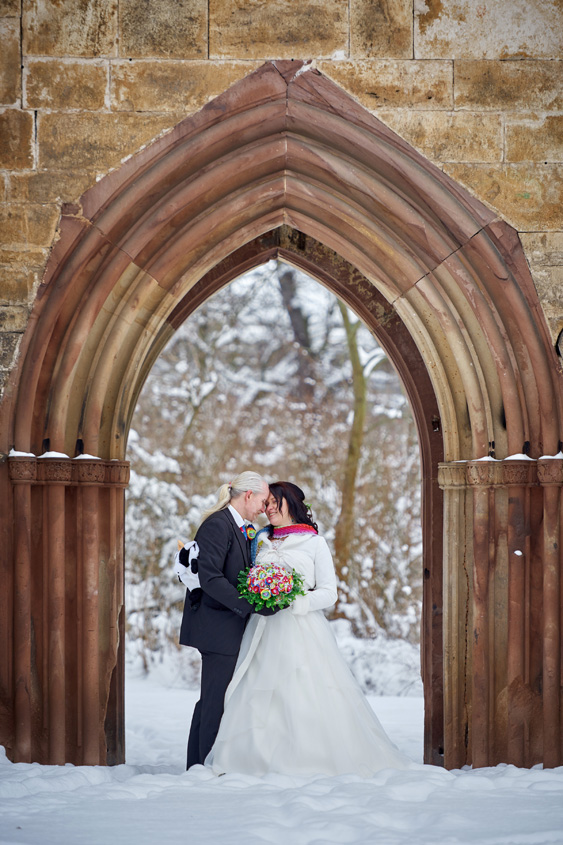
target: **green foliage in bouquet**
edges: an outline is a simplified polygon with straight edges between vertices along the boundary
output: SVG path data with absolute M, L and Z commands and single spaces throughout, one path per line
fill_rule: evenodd
M 272 563 L 259 563 L 239 573 L 237 588 L 239 593 L 259 611 L 264 607 L 273 608 L 284 608 L 289 606 L 297 596 L 306 594 L 303 588 L 303 578 L 294 568 L 290 574 L 284 567 Z

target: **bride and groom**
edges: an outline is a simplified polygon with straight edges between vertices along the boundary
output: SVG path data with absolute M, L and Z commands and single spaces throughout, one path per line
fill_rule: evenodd
M 287 481 L 270 485 L 254 472 L 242 472 L 231 484 L 220 487 L 216 504 L 205 513 L 195 538 L 199 548 L 198 569 L 200 589 L 187 592 L 179 643 L 197 648 L 202 654 L 201 694 L 194 710 L 188 743 L 187 767 L 202 763 L 218 774 L 234 772 L 258 775 L 277 773 L 306 776 L 356 774 L 367 777 L 384 768 L 407 768 L 411 763 L 389 740 L 341 655 L 323 611 L 334 604 L 337 597 L 335 569 L 326 541 L 319 536 L 300 488 Z M 282 610 L 266 608 L 258 611 L 236 589 L 239 572 L 251 565 L 251 544 L 245 526 L 265 512 L 269 521 L 268 529 L 260 531 L 256 563 L 274 563 L 301 574 L 306 595 L 298 595 L 290 606 Z

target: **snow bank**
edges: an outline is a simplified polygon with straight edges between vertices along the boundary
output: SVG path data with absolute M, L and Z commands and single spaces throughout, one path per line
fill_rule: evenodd
M 304 779 L 273 775 L 260 779 L 238 775 L 215 777 L 201 766 L 184 772 L 185 744 L 196 692 L 159 686 L 153 680 L 127 679 L 128 764 L 112 768 L 12 764 L 0 757 L 0 844 L 57 845 L 64 841 L 76 845 L 152 845 L 163 840 L 168 845 L 196 845 L 278 843 L 297 845 L 325 845 L 329 843 L 379 843 L 383 845 L 433 845 L 440 843 L 535 845 L 563 842 L 563 770 L 520 769 L 504 765 L 488 769 L 449 772 L 430 766 L 407 772 L 387 770 L 368 780 L 352 776 Z M 370 701 L 387 731 L 402 750 L 420 761 L 422 742 L 422 701 L 417 698 L 374 698 Z

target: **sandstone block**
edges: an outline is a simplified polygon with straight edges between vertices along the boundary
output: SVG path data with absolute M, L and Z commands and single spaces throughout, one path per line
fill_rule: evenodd
M 211 99 L 256 68 L 258 63 L 229 62 L 214 64 L 208 61 L 198 61 L 184 62 L 162 60 L 157 62 L 118 62 L 112 66 L 112 109 L 132 111 L 177 111 L 182 108 L 187 112 L 195 112 Z
M 160 0 L 156 3 L 148 0 L 120 0 L 120 55 L 126 57 L 163 57 L 184 59 L 207 57 L 207 0 Z
M 94 57 L 115 55 L 116 51 L 118 8 L 117 0 L 26 0 L 23 7 L 24 55 L 51 56 L 57 57 L 70 56 Z
M 12 105 L 17 103 L 21 94 L 20 41 L 20 23 L 19 18 L 0 19 L 0 43 L 2 47 L 0 54 L 0 104 Z
M 547 111 L 563 109 L 563 61 L 461 61 L 454 62 L 454 89 L 455 107 L 481 110 L 522 111 L 543 110 Z
M 499 115 L 460 113 L 403 111 L 391 112 L 386 111 L 377 113 L 385 123 L 426 156 L 434 161 L 479 162 L 502 161 L 502 127 Z
M 119 165 L 124 157 L 132 154 L 168 129 L 173 127 L 184 115 L 113 114 L 94 112 L 79 113 L 55 113 L 40 115 L 38 125 L 39 168 L 97 169 L 103 171 Z
M 371 110 L 388 107 L 424 109 L 451 109 L 453 105 L 453 83 L 452 66 L 450 62 L 435 61 L 410 61 L 376 59 L 351 62 L 330 61 L 317 63 L 318 69 L 344 88 L 365 107 Z
M 0 265 L 0 304 L 16 302 L 17 303 L 29 301 L 33 292 L 39 283 L 41 277 L 31 271 L 20 269 L 17 270 L 10 267 L 5 267 Z
M 506 127 L 506 161 L 526 161 L 563 162 L 563 115 L 546 116 L 543 120 L 534 121 L 530 120 L 509 123 Z
M 85 110 L 100 109 L 104 107 L 108 76 L 107 67 L 99 62 L 66 62 L 42 60 L 31 60 L 26 67 L 25 102 L 28 108 L 37 109 L 76 109 Z
M 365 57 L 382 58 L 388 57 L 405 58 L 412 58 L 413 21 L 412 14 L 412 0 L 351 0 L 350 13 L 350 34 L 351 54 L 353 58 Z
M 561 232 L 537 232 L 521 233 L 520 238 L 530 265 L 534 267 L 545 266 L 563 265 L 563 231 Z
M 497 59 L 538 58 L 559 59 L 563 51 L 563 27 L 561 23 L 561 8 L 559 3 L 542 0 L 496 0 L 477 4 L 472 0 L 450 0 L 446 3 L 441 0 L 414 0 L 415 19 L 414 32 L 415 58 L 454 58 Z
M 541 305 L 554 343 L 556 343 L 563 328 L 563 265 L 558 266 L 532 267 L 531 272 Z
M 0 169 L 26 169 L 33 166 L 33 134 L 34 128 L 33 113 L 21 111 L 14 109 L 7 109 L 0 112 Z
M 96 172 L 84 170 L 78 171 L 62 171 L 51 170 L 47 171 L 34 171 L 10 174 L 7 194 L 11 202 L 51 203 L 60 202 L 76 202 L 84 192 L 96 183 Z
M 563 229 L 563 165 L 499 164 L 495 165 L 479 164 L 451 164 L 444 165 L 445 172 L 463 185 L 472 193 L 499 213 L 502 217 L 519 231 L 546 231 Z
M 21 9 L 21 0 L 0 0 L 0 17 L 19 17 Z
M 24 332 L 28 321 L 29 313 L 28 308 L 21 306 L 8 306 L 0 309 L 0 333 L 11 332 Z
M 48 253 L 48 249 L 31 248 L 27 247 L 20 250 L 14 250 L 6 248 L 0 248 L 0 304 L 8 305 L 13 304 L 18 305 L 25 304 L 29 301 L 30 295 L 36 288 L 42 277 Z
M 56 205 L 49 205 L 9 203 L 0 207 L 0 232 L 2 232 L 2 241 L 5 246 L 24 246 L 31 245 L 48 247 L 51 243 L 56 230 L 60 214 L 59 209 Z
M 21 333 L 0 333 L 0 370 L 8 371 L 13 365 L 15 360 L 18 347 L 22 337 Z
M 310 0 L 306 3 L 301 0 L 233 0 L 229 3 L 222 0 L 209 0 L 209 58 L 257 59 L 274 58 L 329 58 L 338 52 L 340 59 L 348 55 L 348 0 Z

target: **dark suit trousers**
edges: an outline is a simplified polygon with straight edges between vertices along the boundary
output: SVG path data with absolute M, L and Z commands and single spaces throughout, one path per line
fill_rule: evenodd
M 218 731 L 223 712 L 225 693 L 233 674 L 238 655 L 226 655 L 214 653 L 202 653 L 202 666 L 200 699 L 197 703 L 194 710 L 188 742 L 187 759 L 187 769 L 196 764 L 203 764 L 206 757 L 213 745 Z

